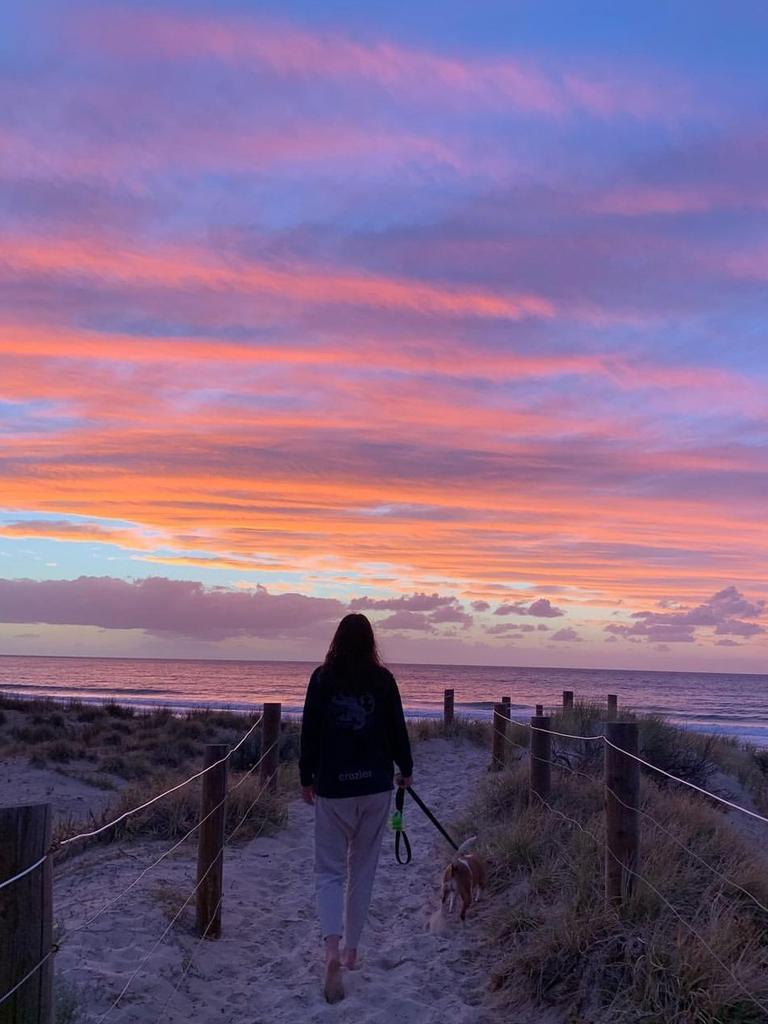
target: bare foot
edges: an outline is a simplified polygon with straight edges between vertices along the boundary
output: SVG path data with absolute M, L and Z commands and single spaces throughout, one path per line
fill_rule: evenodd
M 333 957 L 327 961 L 326 966 L 324 988 L 324 994 L 327 1002 L 332 1004 L 341 1001 L 344 997 L 344 992 L 341 973 L 341 964 L 338 958 Z
M 342 963 L 345 968 L 349 970 L 355 970 L 357 966 L 357 949 L 346 949 L 343 954 Z

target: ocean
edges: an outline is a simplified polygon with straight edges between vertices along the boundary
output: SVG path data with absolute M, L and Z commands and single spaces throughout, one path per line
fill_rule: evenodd
M 429 716 L 441 714 L 444 688 L 454 688 L 457 713 L 473 717 L 490 716 L 493 703 L 505 696 L 511 697 L 513 718 L 532 714 L 536 704 L 559 705 L 563 690 L 574 690 L 577 699 L 605 700 L 607 693 L 617 693 L 620 707 L 662 714 L 673 722 L 696 730 L 733 735 L 768 748 L 768 676 L 764 675 L 431 665 L 390 665 L 398 680 L 406 710 L 411 715 Z M 75 658 L 0 656 L 0 694 L 28 697 L 75 698 L 87 701 L 113 700 L 139 707 L 166 706 L 176 710 L 206 707 L 250 710 L 267 701 L 282 701 L 286 713 L 300 713 L 312 664 L 297 662 Z

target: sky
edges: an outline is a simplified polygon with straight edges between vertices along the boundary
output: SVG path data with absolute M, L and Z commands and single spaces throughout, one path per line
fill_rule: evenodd
M 0 8 L 0 654 L 316 659 L 344 613 L 362 610 L 374 620 L 385 656 L 392 661 L 762 672 L 768 651 L 768 291 L 768 8 L 763 2 L 507 0 L 353 3 L 336 0 L 155 0 L 151 3 L 25 1 Z

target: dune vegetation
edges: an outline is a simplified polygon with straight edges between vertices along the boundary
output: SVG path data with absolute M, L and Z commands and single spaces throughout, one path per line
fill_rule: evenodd
M 492 964 L 491 985 L 509 1011 L 534 1003 L 545 1018 L 577 1024 L 762 1024 L 768 1021 L 768 867 L 762 846 L 716 803 L 645 768 L 641 780 L 641 859 L 633 890 L 620 911 L 606 903 L 604 886 L 604 796 L 601 744 L 557 739 L 553 744 L 552 790 L 546 806 L 529 800 L 525 730 L 513 728 L 507 769 L 487 776 L 464 831 L 478 831 L 491 869 L 492 909 L 486 916 L 488 954 Z M 764 754 L 748 745 L 683 731 L 655 717 L 638 717 L 641 756 L 679 777 L 717 791 L 724 772 L 741 787 L 745 800 L 764 807 L 767 780 Z M 599 734 L 605 712 L 595 706 L 578 704 L 571 715 L 553 715 L 553 729 L 587 736 Z
M 98 827 L 202 769 L 205 744 L 217 743 L 232 748 L 255 721 L 255 716 L 236 712 L 199 710 L 176 714 L 164 709 L 142 711 L 116 703 L 96 705 L 79 702 L 23 701 L 1 698 L 0 707 L 0 758 L 26 758 L 32 767 L 51 769 L 93 786 L 116 792 L 105 811 L 87 822 L 66 822 L 58 826 L 56 837 L 61 839 L 81 826 Z M 258 772 L 248 773 L 261 757 L 261 732 L 259 728 L 231 758 L 226 828 L 229 832 L 245 815 L 246 819 L 237 832 L 240 838 L 276 828 L 284 818 L 288 788 L 295 782 L 299 743 L 298 722 L 284 721 L 279 746 L 281 783 L 277 793 L 262 792 Z M 199 817 L 200 781 L 186 786 L 103 834 L 100 841 L 146 836 L 174 839 L 191 829 Z

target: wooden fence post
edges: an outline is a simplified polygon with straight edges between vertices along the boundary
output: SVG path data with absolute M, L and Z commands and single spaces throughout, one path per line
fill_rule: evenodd
M 265 703 L 263 707 L 262 734 L 262 742 L 261 755 L 263 759 L 260 770 L 260 778 L 270 791 L 274 791 L 277 787 L 277 772 L 279 764 L 279 744 L 281 721 L 281 703 Z
M 636 723 L 620 722 L 607 722 L 606 727 L 605 762 L 606 810 L 606 845 L 605 864 L 606 896 L 609 902 L 620 905 L 632 892 L 639 863 L 639 817 L 640 781 L 639 762 L 620 751 L 638 754 L 638 727 Z
M 226 817 L 227 761 L 223 761 L 203 775 L 200 814 L 202 823 L 199 830 L 197 867 L 196 924 L 198 934 L 212 940 L 221 937 L 221 910 L 223 875 L 223 849 Z M 228 748 L 226 744 L 206 744 L 204 769 L 226 757 Z
M 550 727 L 550 716 L 533 716 L 530 721 L 531 728 L 530 739 L 530 766 L 529 789 L 531 801 L 536 797 L 547 800 L 549 796 L 551 783 L 551 735 L 548 731 Z
M 511 696 L 502 696 L 501 702 L 504 706 L 505 711 L 505 715 L 507 719 L 511 719 Z
M 609 721 L 615 720 L 618 715 L 618 699 L 616 694 L 607 694 L 607 717 Z
M 52 866 L 50 856 L 41 866 L 18 881 L 0 891 L 0 998 L 15 987 L 52 949 Z M 12 877 L 36 862 L 51 848 L 51 811 L 49 803 L 33 805 L 0 808 L 0 881 Z M 13 996 L 0 1006 L 0 1024 L 53 1024 L 53 956 L 48 956 L 46 961 Z
M 539 717 L 543 717 L 544 713 L 543 709 L 543 705 L 537 703 L 536 708 L 536 716 Z
M 568 713 L 573 711 L 574 705 L 574 692 L 569 690 L 562 691 L 562 707 L 563 713 Z
M 455 693 L 454 689 L 444 689 L 444 712 L 443 721 L 444 727 L 448 727 L 452 725 L 454 721 L 454 699 Z
M 498 703 L 494 705 L 493 726 L 493 740 L 491 770 L 496 771 L 503 770 L 506 760 L 506 739 L 507 715 L 504 703 Z

